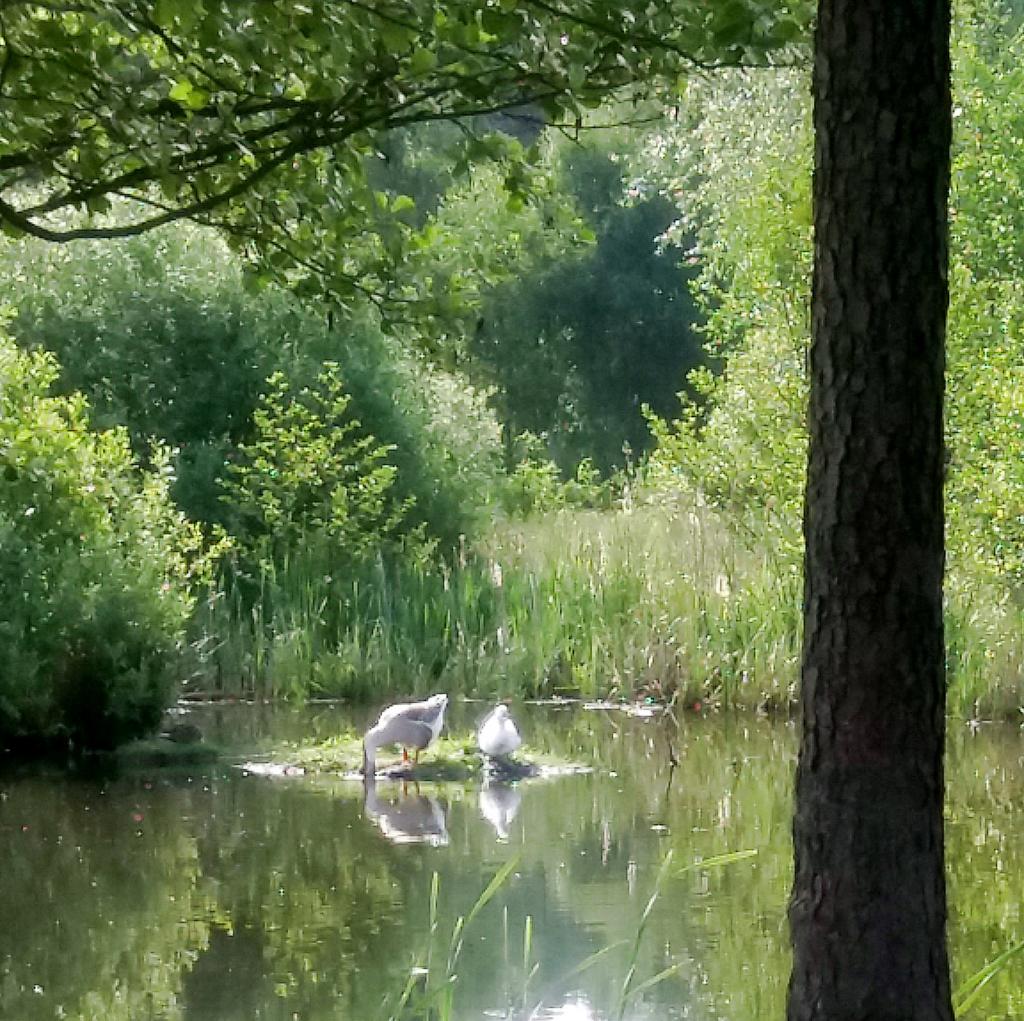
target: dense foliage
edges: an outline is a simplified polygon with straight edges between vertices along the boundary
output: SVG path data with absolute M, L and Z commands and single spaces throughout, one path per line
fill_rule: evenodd
M 679 196 L 681 224 L 701 222 L 702 289 L 712 310 L 707 330 L 710 343 L 729 357 L 722 376 L 698 378 L 710 405 L 704 413 L 690 405 L 674 428 L 656 422 L 661 447 L 651 462 L 651 482 L 670 485 L 673 473 L 685 475 L 714 503 L 738 518 L 788 522 L 795 554 L 804 465 L 804 360 L 808 335 L 810 133 L 804 78 L 742 74 L 691 90 L 693 123 L 655 137 L 649 150 L 663 159 L 659 184 Z M 1016 368 L 1022 341 L 1017 314 L 1020 253 L 1017 226 L 1024 195 L 1016 152 L 1003 148 L 1016 134 L 1021 33 L 1005 31 L 1003 17 L 989 5 L 964 5 L 957 27 L 956 142 L 952 198 L 951 301 L 949 328 L 949 536 L 954 570 L 1006 584 L 1024 579 L 1024 538 L 1018 513 L 1024 490 L 1016 451 L 1020 410 Z
M 192 588 L 201 582 L 205 563 L 198 532 L 172 507 L 166 453 L 153 451 L 151 471 L 142 472 L 134 462 L 124 430 L 90 431 L 84 399 L 49 395 L 57 370 L 51 356 L 21 353 L 5 334 L 0 337 L 0 594 L 0 740 L 9 743 L 68 743 L 80 747 L 107 747 L 154 728 L 178 683 L 181 646 L 192 605 Z
M 702 402 L 683 394 L 683 415 L 671 426 L 655 414 L 651 423 L 659 443 L 647 466 L 647 480 L 654 490 L 670 493 L 680 485 L 694 487 L 748 534 L 769 530 L 772 544 L 794 565 L 800 556 L 799 526 L 806 455 L 804 362 L 809 330 L 808 306 L 810 263 L 810 127 L 803 75 L 793 72 L 767 77 L 755 72 L 740 72 L 693 84 L 674 127 L 651 137 L 643 160 L 647 176 L 677 203 L 678 220 L 671 230 L 674 235 L 696 234 L 693 253 L 702 262 L 697 293 L 708 315 L 705 333 L 709 352 L 726 363 L 720 375 L 701 370 L 690 379 Z
M 527 431 L 546 437 L 550 453 L 569 476 L 585 457 L 604 472 L 646 451 L 651 439 L 640 408 L 645 402 L 665 416 L 673 409 L 681 380 L 703 357 L 693 326 L 697 316 L 687 285 L 694 270 L 680 267 L 681 247 L 657 240 L 673 220 L 674 206 L 660 194 L 641 195 L 628 179 L 625 153 L 632 148 L 629 137 L 607 128 L 586 141 L 557 146 L 550 160 L 558 192 L 574 205 L 592 243 L 542 259 L 534 257 L 516 276 L 489 289 L 482 297 L 478 319 L 467 345 L 471 365 L 493 385 L 500 417 L 512 433 Z
M 397 338 L 385 336 L 371 314 L 332 317 L 274 286 L 251 292 L 241 264 L 211 231 L 181 225 L 119 242 L 82 242 L 62 247 L 27 238 L 0 245 L 0 286 L 15 310 L 12 331 L 21 345 L 51 350 L 60 362 L 59 389 L 86 393 L 95 427 L 126 426 L 137 456 L 145 458 L 154 438 L 173 449 L 176 477 L 172 491 L 181 508 L 196 521 L 228 525 L 227 507 L 220 498 L 220 481 L 231 453 L 252 436 L 253 416 L 267 377 L 280 371 L 298 388 L 314 382 L 325 360 L 341 363 L 354 414 L 383 443 L 395 447 L 396 491 L 416 505 L 411 524 L 420 524 L 445 547 L 453 546 L 486 506 L 499 466 L 498 427 L 484 407 L 484 395 L 420 358 Z
M 699 223 L 700 285 L 710 310 L 707 333 L 713 352 L 726 354 L 726 369 L 717 379 L 704 374 L 695 380 L 708 402 L 703 410 L 685 400 L 682 416 L 673 424 L 654 420 L 660 446 L 649 464 L 648 479 L 654 491 L 669 496 L 680 486 L 695 487 L 745 533 L 766 537 L 784 572 L 800 569 L 799 527 L 805 463 L 805 360 L 808 338 L 810 140 L 806 78 L 738 72 L 711 82 L 692 85 L 676 129 L 653 136 L 646 161 L 653 181 L 678 200 L 681 231 Z M 954 36 L 954 143 L 951 201 L 951 293 L 948 336 L 947 462 L 948 633 L 953 705 L 965 712 L 1004 712 L 1020 704 L 1020 584 L 1024 576 L 1024 477 L 1020 469 L 1021 410 L 1020 221 L 1024 188 L 1015 142 L 1021 131 L 1018 99 L 1023 36 L 998 2 L 961 3 Z
M 620 89 L 673 82 L 681 71 L 699 64 L 735 61 L 784 47 L 804 32 L 811 11 L 804 3 L 735 0 L 711 6 L 692 0 L 575 3 L 399 0 L 370 4 L 325 0 L 295 9 L 252 0 L 208 8 L 184 0 L 120 3 L 92 0 L 69 7 L 19 3 L 6 14 L 0 46 L 7 131 L 0 143 L 0 225 L 51 240 L 124 236 L 186 216 L 216 222 L 275 278 L 294 270 L 311 275 L 315 290 L 343 301 L 362 293 L 432 305 L 430 292 L 395 290 L 392 273 L 415 234 L 414 204 L 408 196 L 390 197 L 368 185 L 364 160 L 387 129 L 535 107 L 547 121 L 568 122 Z M 126 196 L 137 203 L 115 222 L 83 220 L 73 214 L 106 212 L 112 198 Z M 522 147 L 491 137 L 470 154 L 486 159 L 499 155 L 523 156 Z M 511 172 L 509 188 L 524 191 L 520 173 Z
M 951 560 L 961 571 L 982 573 L 996 584 L 1019 590 L 1024 581 L 1024 461 L 1020 456 L 1024 410 L 1024 390 L 1021 385 L 1021 354 L 1024 344 L 1024 172 L 1018 144 L 1024 128 L 1019 98 L 1024 78 L 1024 32 L 1006 19 L 997 5 L 981 2 L 962 5 L 954 54 L 959 78 L 954 110 L 954 154 L 951 205 L 951 297 L 949 318 L 948 427 L 948 534 Z
M 797 652 L 810 230 L 810 138 L 805 69 L 732 69 L 686 81 L 664 120 L 654 105 L 619 104 L 582 116 L 617 77 L 601 60 L 599 78 L 576 81 L 608 37 L 607 60 L 627 46 L 629 7 L 558 10 L 546 4 L 435 5 L 433 15 L 410 0 L 389 12 L 325 3 L 320 13 L 353 31 L 353 48 L 328 58 L 351 71 L 363 57 L 381 64 L 364 127 L 340 139 L 318 134 L 350 101 L 340 96 L 308 136 L 284 136 L 325 104 L 326 37 L 301 18 L 279 31 L 310 35 L 293 75 L 277 88 L 278 49 L 257 56 L 251 81 L 234 80 L 232 15 L 86 4 L 77 15 L 23 5 L 0 48 L 17 38 L 46 54 L 33 72 L 14 62 L 13 81 L 42 85 L 64 45 L 54 26 L 113 57 L 100 91 L 121 111 L 133 74 L 141 104 L 125 115 L 140 131 L 136 166 L 107 121 L 86 121 L 76 154 L 54 141 L 96 97 L 66 100 L 66 117 L 35 123 L 0 155 L 0 221 L 17 201 L 38 226 L 87 234 L 67 247 L 24 235 L 0 244 L 0 280 L 16 347 L 4 339 L 3 452 L 0 729 L 101 745 L 153 726 L 175 684 L 272 694 L 365 696 L 431 686 L 493 691 L 682 692 L 720 704 L 785 705 L 792 697 Z M 1020 463 L 1020 169 L 1016 102 L 1024 47 L 1017 19 L 984 0 L 958 8 L 948 437 L 951 658 L 956 709 L 1015 711 L 1020 659 L 1018 595 L 1024 575 L 1024 478 Z M 553 85 L 550 103 L 456 102 L 476 73 L 504 75 L 495 56 L 530 52 Z M 159 219 L 201 201 L 228 233 L 181 222 L 114 242 L 107 235 L 137 232 L 141 206 L 105 193 L 116 176 Z M 648 58 L 662 72 L 684 56 L 647 38 L 659 21 L 646 21 L 626 59 L 624 82 Z M 250 156 L 210 148 L 233 109 L 242 133 L 265 128 Z M 732 4 L 737 40 L 710 14 L 718 56 L 738 56 L 749 5 Z M 387 17 L 428 18 L 417 42 Z M 559 106 L 575 118 L 559 135 L 541 130 Z M 230 59 L 218 85 L 209 62 L 220 44 Z M 395 121 L 395 82 L 416 87 Z M 536 38 L 512 40 L 512 22 L 537 28 Z M 622 510 L 622 517 L 573 513 L 579 506 Z M 213 559 L 217 581 L 191 602 Z M 292 162 L 261 172 L 292 144 Z M 55 146 L 45 167 L 36 164 L 46 137 Z M 254 25 L 278 24 L 263 7 Z M 174 48 L 196 41 L 192 60 Z M 645 496 L 664 508 L 635 510 Z

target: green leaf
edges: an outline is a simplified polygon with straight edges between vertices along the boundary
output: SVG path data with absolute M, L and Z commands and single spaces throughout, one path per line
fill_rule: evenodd
M 431 50 L 423 48 L 416 49 L 410 59 L 409 64 L 411 71 L 418 76 L 425 75 L 435 68 L 437 64 L 437 55 Z
M 191 82 L 187 80 L 179 80 L 170 90 L 168 94 L 169 98 L 186 106 L 193 91 L 193 86 Z
M 186 105 L 193 110 L 198 110 L 206 106 L 209 98 L 209 93 L 205 90 L 198 87 L 193 87 L 185 101 Z

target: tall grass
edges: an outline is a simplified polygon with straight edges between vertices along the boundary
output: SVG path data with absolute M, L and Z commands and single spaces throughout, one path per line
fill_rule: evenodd
M 325 571 L 322 550 L 310 546 L 278 566 L 266 565 L 253 580 L 235 577 L 200 605 L 194 620 L 190 686 L 195 689 L 262 698 L 335 697 L 362 701 L 436 689 L 490 696 L 652 697 L 729 708 L 786 708 L 795 703 L 799 668 L 801 579 L 798 566 L 777 554 L 770 534 L 735 536 L 708 507 L 695 503 L 613 512 L 563 510 L 526 522 L 496 524 L 486 540 L 448 565 L 372 563 L 333 575 Z M 958 575 L 947 583 L 949 712 L 965 718 L 1016 717 L 1022 704 L 1021 665 L 1024 661 L 1024 606 L 1008 595 L 990 592 Z
M 329 575 L 314 550 L 302 551 L 278 568 L 268 564 L 254 582 L 231 581 L 202 605 L 195 620 L 192 686 L 260 697 L 340 697 L 357 699 L 436 688 L 490 695 L 672 696 L 731 706 L 786 704 L 793 699 L 798 651 L 799 583 L 797 572 L 779 573 L 767 552 L 738 544 L 706 509 L 694 504 L 682 510 L 646 508 L 629 513 L 562 511 L 532 522 L 497 526 L 487 541 L 449 566 L 369 564 L 340 578 Z
M 946 580 L 946 623 L 948 687 L 947 708 L 952 715 L 969 719 L 1019 718 L 1024 706 L 1024 607 L 1020 593 L 1007 588 L 996 589 L 991 582 L 979 581 L 958 570 Z

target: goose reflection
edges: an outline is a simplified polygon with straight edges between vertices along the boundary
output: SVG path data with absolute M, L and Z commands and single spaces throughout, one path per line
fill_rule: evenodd
M 364 784 L 364 813 L 378 828 L 385 838 L 396 844 L 425 843 L 435 847 L 448 845 L 449 839 L 445 812 L 438 799 L 418 793 L 410 794 L 404 784 L 401 792 L 396 788 L 394 796 L 387 798 L 378 797 L 377 784 L 371 780 Z
M 479 795 L 479 805 L 481 814 L 493 827 L 499 841 L 507 841 L 511 823 L 519 811 L 522 795 L 518 787 L 499 783 L 491 783 L 481 788 Z

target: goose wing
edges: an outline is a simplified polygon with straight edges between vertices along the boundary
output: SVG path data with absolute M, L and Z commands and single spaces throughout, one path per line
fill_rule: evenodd
M 379 744 L 400 744 L 410 747 L 425 748 L 433 736 L 430 724 L 417 720 L 397 715 L 379 724 L 370 732 Z
M 408 721 L 425 723 L 429 726 L 438 715 L 439 707 L 426 701 L 408 703 L 399 703 L 384 709 L 378 720 L 377 727 L 385 724 L 396 718 L 401 718 Z

